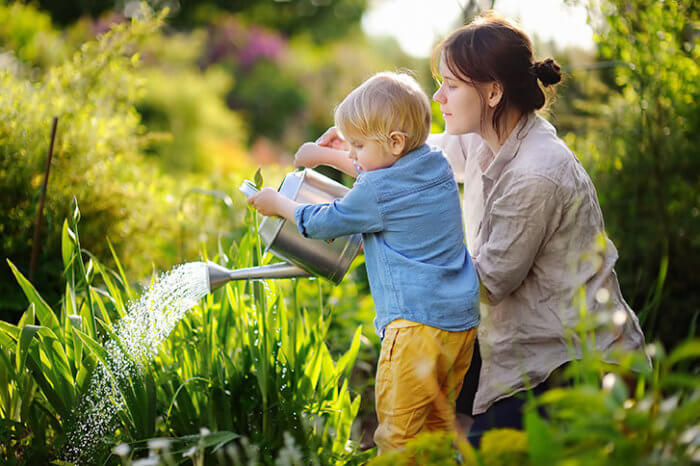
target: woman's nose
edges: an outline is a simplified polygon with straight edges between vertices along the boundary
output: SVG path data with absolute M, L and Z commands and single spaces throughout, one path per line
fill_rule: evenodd
M 437 91 L 433 94 L 433 100 L 439 103 L 444 103 L 444 95 L 442 92 L 442 87 L 439 87 Z

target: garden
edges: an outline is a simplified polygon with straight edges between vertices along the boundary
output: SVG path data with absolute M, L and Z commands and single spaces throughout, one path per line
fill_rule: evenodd
M 294 151 L 333 124 L 333 108 L 352 89 L 378 70 L 411 69 L 427 93 L 435 92 L 429 60 L 405 54 L 394 40 L 367 36 L 359 25 L 371 2 L 365 0 L 220 2 L 213 0 L 190 2 L 11 2 L 0 0 L 0 327 L 0 463 L 9 465 L 70 464 L 308 465 L 345 464 L 587 465 L 696 464 L 700 461 L 700 338 L 696 335 L 700 307 L 700 232 L 699 85 L 699 14 L 692 1 L 608 0 L 566 2 L 585 6 L 597 47 L 590 51 L 534 40 L 538 56 L 554 56 L 563 65 L 565 81 L 544 113 L 593 178 L 609 234 L 620 253 L 616 268 L 624 297 L 637 314 L 646 340 L 645 352 L 615 353 L 616 364 L 606 363 L 592 341 L 595 330 L 625 325 L 617 314 L 589 316 L 584 298 L 577 304 L 581 322 L 568 335 L 584 343 L 581 357 L 563 372 L 568 384 L 527 400 L 523 429 L 493 429 L 475 449 L 456 433 L 424 432 L 401 449 L 378 456 L 374 443 L 374 381 L 381 342 L 372 325 L 375 312 L 362 253 L 355 258 L 340 285 L 318 277 L 233 281 L 213 290 L 206 274 L 208 261 L 232 270 L 274 264 L 280 260 L 266 250 L 259 231 L 261 218 L 238 189 L 245 179 L 258 186 L 277 186 L 292 169 Z M 353 180 L 332 168 L 318 170 L 348 188 Z M 442 132 L 445 123 L 434 101 L 432 132 Z M 467 2 L 462 12 L 465 21 L 478 13 L 480 2 Z

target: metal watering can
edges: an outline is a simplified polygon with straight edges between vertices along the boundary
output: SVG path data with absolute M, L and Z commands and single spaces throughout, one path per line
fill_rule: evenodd
M 326 241 L 304 238 L 293 223 L 278 217 L 263 217 L 258 230 L 259 234 L 265 245 L 265 252 L 270 252 L 286 262 L 234 270 L 228 269 L 212 262 L 207 262 L 210 290 L 216 289 L 229 281 L 236 280 L 319 276 L 337 284 L 342 280 L 361 247 L 361 235 L 357 234 Z M 314 204 L 331 202 L 335 199 L 342 197 L 350 190 L 341 184 L 315 171 L 308 169 L 301 169 L 286 175 L 278 191 L 284 196 L 297 202 Z M 257 192 L 254 183 L 246 180 L 239 189 L 248 197 Z

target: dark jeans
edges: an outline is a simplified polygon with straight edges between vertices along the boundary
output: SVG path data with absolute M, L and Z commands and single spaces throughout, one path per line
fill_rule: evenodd
M 482 414 L 472 416 L 472 410 L 474 398 L 478 385 L 479 374 L 481 366 L 481 360 L 478 342 L 476 341 L 471 365 L 465 377 L 464 385 L 456 403 L 456 411 L 473 417 L 474 421 L 468 435 L 468 439 L 473 446 L 478 448 L 483 434 L 487 431 L 494 428 L 506 428 L 523 429 L 523 408 L 530 395 L 537 396 L 551 387 L 550 379 L 529 390 L 519 392 L 510 397 L 499 400 L 493 404 Z M 540 408 L 539 414 L 546 418 L 546 412 Z

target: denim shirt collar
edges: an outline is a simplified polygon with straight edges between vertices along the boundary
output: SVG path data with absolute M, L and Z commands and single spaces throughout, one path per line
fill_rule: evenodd
M 388 167 L 378 169 L 367 172 L 363 171 L 358 173 L 357 180 L 359 181 L 363 179 L 372 180 L 376 181 L 390 175 L 395 181 L 396 177 L 396 173 L 403 173 L 406 167 L 416 163 L 417 160 L 423 155 L 427 154 L 431 150 L 429 144 L 425 143 L 400 157 L 395 163 Z
M 399 168 L 403 166 L 411 164 L 415 159 L 429 152 L 430 148 L 428 144 L 424 143 L 411 151 L 400 157 L 391 167 Z

